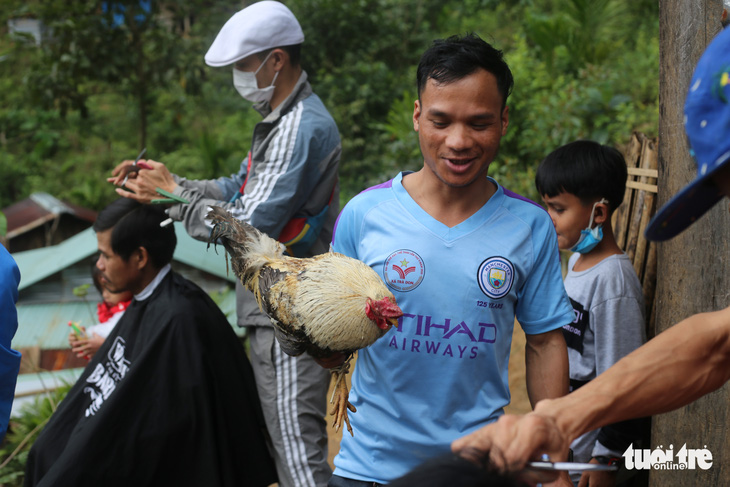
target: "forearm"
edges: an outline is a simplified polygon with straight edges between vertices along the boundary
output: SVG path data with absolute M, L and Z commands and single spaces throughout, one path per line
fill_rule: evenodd
M 533 408 L 540 401 L 544 399 L 555 398 L 565 395 L 568 391 L 568 361 L 567 350 L 561 328 L 550 332 L 538 335 L 527 335 L 525 349 L 526 383 L 529 398 Z
M 588 384 L 568 396 L 538 404 L 534 412 L 553 418 L 562 432 L 571 440 L 581 434 L 605 425 L 632 418 L 648 416 L 669 411 L 685 405 L 723 385 L 730 377 L 730 308 L 720 311 L 692 316 L 659 335 L 621 360 Z

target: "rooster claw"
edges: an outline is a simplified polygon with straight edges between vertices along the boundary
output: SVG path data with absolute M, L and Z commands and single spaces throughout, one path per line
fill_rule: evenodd
M 335 432 L 338 432 L 342 426 L 343 421 L 346 425 L 349 433 L 354 436 L 353 430 L 349 421 L 348 410 L 354 413 L 358 410 L 348 401 L 349 391 L 344 377 L 349 369 L 349 359 L 341 366 L 330 370 L 335 378 L 335 383 L 334 388 L 330 402 L 333 406 L 330 413 L 334 416 L 333 425 Z
M 354 436 L 353 430 L 350 423 L 347 411 L 348 409 L 353 413 L 358 410 L 345 398 L 343 398 L 341 394 L 338 394 L 330 414 L 334 416 L 333 425 L 335 432 L 338 432 L 342 426 L 343 420 L 346 425 L 347 429 L 351 436 Z

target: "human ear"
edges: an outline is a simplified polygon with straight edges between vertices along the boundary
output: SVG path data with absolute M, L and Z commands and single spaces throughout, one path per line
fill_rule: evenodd
M 420 101 L 421 100 L 416 100 L 414 104 L 413 121 L 414 132 L 418 132 L 419 130 L 419 121 L 421 112 Z
M 288 53 L 281 49 L 273 49 L 271 56 L 273 60 L 273 67 L 272 65 L 274 71 L 278 71 L 282 69 L 285 63 L 288 59 Z
M 600 202 L 596 204 L 594 214 L 594 223 L 601 224 L 605 223 L 608 219 L 609 211 L 609 206 L 605 203 Z
M 148 252 L 145 247 L 140 247 L 134 252 L 133 257 L 138 270 L 140 270 L 147 266 L 150 260 Z
M 509 107 L 505 106 L 504 110 L 503 110 L 501 118 L 502 130 L 502 136 L 505 136 L 507 132 L 507 128 L 509 124 Z

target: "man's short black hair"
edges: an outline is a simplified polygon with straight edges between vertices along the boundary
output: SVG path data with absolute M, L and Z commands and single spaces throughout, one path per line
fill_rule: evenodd
M 285 51 L 289 56 L 291 66 L 299 66 L 301 57 L 301 44 L 294 44 L 296 45 L 281 46 L 274 48 L 267 49 L 256 53 L 257 57 L 262 61 L 264 60 L 269 53 L 275 49 L 280 49 Z
M 105 231 L 113 228 L 111 236 L 111 249 L 124 260 L 128 260 L 132 253 L 140 247 L 144 247 L 147 251 L 154 266 L 159 269 L 171 262 L 177 241 L 173 225 L 161 227 L 160 223 L 167 219 L 167 215 L 161 207 L 150 205 L 144 205 L 133 200 L 125 198 L 120 198 L 107 206 L 99 213 L 93 227 L 95 232 Z
M 535 182 L 538 192 L 543 196 L 553 197 L 565 192 L 577 197 L 585 204 L 591 204 L 595 201 L 604 198 L 608 200 L 611 214 L 622 203 L 626 187 L 627 169 L 624 157 L 617 149 L 588 140 L 579 140 L 560 147 L 549 154 L 538 167 Z
M 506 106 L 507 99 L 511 92 L 514 84 L 513 76 L 509 67 L 503 58 L 502 51 L 495 48 L 475 34 L 470 33 L 460 37 L 456 35 L 445 39 L 435 40 L 432 45 L 423 53 L 417 69 L 417 83 L 419 100 L 429 78 L 439 83 L 446 84 L 462 79 L 481 68 L 491 73 L 496 77 L 498 88 L 502 97 L 502 107 Z

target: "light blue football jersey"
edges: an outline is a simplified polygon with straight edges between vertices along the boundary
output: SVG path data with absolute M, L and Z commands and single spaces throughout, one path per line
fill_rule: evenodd
M 548 214 L 538 205 L 498 186 L 497 191 L 481 209 L 465 221 L 450 228 L 430 216 L 409 195 L 402 185 L 402 173 L 392 180 L 361 192 L 346 205 L 339 217 L 333 239 L 332 250 L 361 260 L 373 268 L 389 286 L 404 314 L 397 329 L 393 328 L 373 345 L 360 351 L 352 379 L 351 401 L 358 411 L 349 415 L 355 435 L 344 434 L 335 464 L 335 474 L 348 478 L 385 483 L 405 474 L 423 461 L 450 450 L 450 442 L 499 417 L 510 400 L 508 384 L 508 361 L 515 317 L 527 334 L 541 334 L 572 322 L 573 312 L 563 286 L 556 235 Z

